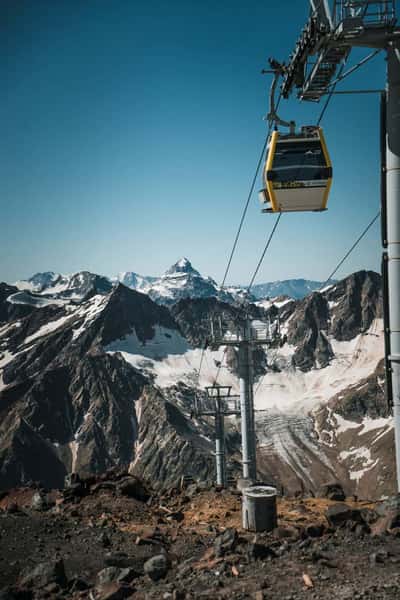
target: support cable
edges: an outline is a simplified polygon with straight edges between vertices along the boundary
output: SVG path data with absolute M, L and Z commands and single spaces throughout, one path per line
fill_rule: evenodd
M 250 202 L 258 176 L 261 165 L 265 155 L 268 141 L 272 128 L 272 123 L 270 123 L 268 130 L 257 165 L 255 173 L 251 183 L 250 188 L 240 220 L 237 232 L 236 233 L 231 251 L 220 287 L 220 292 L 224 289 L 226 281 L 236 249 L 244 222 Z M 204 355 L 206 348 L 205 346 L 202 351 L 197 377 L 197 386 L 199 383 Z M 280 93 L 277 101 L 276 110 L 278 109 L 283 94 Z M 219 367 L 215 381 L 217 381 L 221 367 Z
M 360 242 L 364 237 L 369 230 L 379 217 L 381 213 L 380 209 L 378 212 L 363 231 L 351 247 L 346 253 L 332 272 L 326 280 L 321 286 L 318 291 L 321 291 L 329 282 L 343 264 Z
M 250 294 L 251 289 L 254 283 L 254 281 L 258 273 L 260 267 L 264 259 L 266 253 L 271 243 L 273 237 L 278 225 L 282 215 L 280 212 L 276 220 L 273 228 L 269 236 L 266 244 L 259 260 L 257 266 L 247 289 L 247 294 Z
M 269 127 L 257 165 L 256 171 L 253 178 L 248 196 L 241 217 L 236 235 L 234 241 L 222 282 L 220 287 L 221 291 L 224 288 L 234 254 L 235 253 L 239 238 L 243 225 L 247 212 L 251 197 L 252 196 L 257 179 L 259 171 L 261 165 L 265 154 L 268 141 L 272 128 L 272 122 Z M 277 102 L 276 110 L 278 109 L 282 96 L 281 92 Z
M 343 80 L 362 66 L 381 52 L 381 51 L 380 47 L 379 49 L 375 50 L 371 53 L 365 57 L 355 65 L 341 75 L 339 74 L 337 78 L 328 85 L 327 88 L 331 88 L 332 86 L 336 86 L 336 84 Z
M 323 118 L 331 100 L 337 84 L 337 80 L 336 82 L 328 93 L 328 95 L 317 122 L 317 126 L 319 126 Z M 339 70 L 338 77 L 337 79 L 339 79 L 344 69 L 346 62 L 344 61 L 341 66 Z
M 255 278 L 264 259 L 266 253 L 272 240 L 274 234 L 282 214 L 280 212 L 276 221 L 273 229 L 267 242 L 255 271 L 249 285 L 247 289 L 248 295 L 254 283 Z M 319 126 L 323 118 L 328 107 L 335 89 L 337 81 L 338 81 L 345 66 L 346 62 L 345 60 L 340 67 L 338 78 L 336 82 L 332 87 L 332 89 L 328 92 L 328 96 L 322 109 L 319 117 L 317 122 L 317 126 Z

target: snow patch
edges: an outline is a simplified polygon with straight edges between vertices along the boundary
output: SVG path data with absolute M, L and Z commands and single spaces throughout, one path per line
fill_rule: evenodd
M 62 317 L 59 319 L 48 323 L 39 328 L 35 333 L 25 338 L 24 344 L 28 344 L 37 339 L 53 332 L 60 328 L 63 325 L 71 318 L 70 315 Z
M 106 306 L 110 298 L 99 294 L 92 297 L 89 301 L 85 303 L 74 313 L 78 318 L 82 318 L 84 319 L 80 326 L 73 329 L 73 334 L 72 341 L 75 341 L 82 334 L 86 331 L 90 324 L 94 321 L 97 316 Z
M 109 353 L 121 352 L 127 362 L 135 361 L 139 356 L 139 360 L 145 357 L 158 361 L 171 355 L 180 355 L 186 352 L 189 346 L 187 341 L 181 335 L 178 331 L 156 325 L 154 328 L 154 334 L 153 338 L 145 341 L 144 343 L 139 340 L 135 331 L 121 339 L 113 341 L 105 347 L 105 351 Z

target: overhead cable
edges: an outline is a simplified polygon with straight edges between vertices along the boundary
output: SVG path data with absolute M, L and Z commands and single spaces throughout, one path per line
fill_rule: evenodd
M 221 285 L 221 289 L 223 289 L 225 285 L 232 261 L 238 242 L 243 225 L 254 189 L 257 179 L 260 167 L 263 161 L 272 127 L 272 122 L 268 129 L 268 130 L 262 149 L 257 165 L 256 170 L 254 175 L 243 211 L 240 220 L 237 232 L 234 241 L 227 265 Z M 278 109 L 282 95 L 280 93 L 277 104 L 276 109 Z
M 380 209 L 374 217 L 369 223 L 360 235 L 335 268 L 326 280 L 321 286 L 318 290 L 322 290 L 326 286 L 342 265 L 350 255 L 364 237 L 372 226 L 380 216 Z
M 254 283 L 254 281 L 257 275 L 266 253 L 271 243 L 273 237 L 278 225 L 282 215 L 282 213 L 279 213 L 272 230 L 269 236 L 258 263 L 254 273 L 247 289 L 247 294 L 249 294 Z

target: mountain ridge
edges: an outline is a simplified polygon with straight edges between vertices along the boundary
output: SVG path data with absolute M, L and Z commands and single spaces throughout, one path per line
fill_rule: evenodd
M 186 297 L 217 297 L 222 300 L 231 302 L 240 301 L 245 297 L 250 301 L 268 298 L 284 298 L 301 299 L 310 293 L 321 288 L 323 282 L 304 279 L 292 279 L 254 284 L 250 297 L 246 293 L 247 286 L 227 286 L 222 292 L 218 285 L 211 277 L 202 275 L 192 264 L 189 259 L 183 257 L 166 270 L 160 277 L 141 275 L 133 271 L 120 272 L 117 276 L 109 277 L 85 271 L 78 272 L 71 275 L 62 275 L 53 271 L 36 273 L 30 279 L 17 281 L 14 285 L 20 291 L 42 296 L 48 300 L 68 300 L 78 302 L 88 298 L 90 294 L 110 291 L 111 286 L 121 283 L 130 288 L 149 295 L 152 299 L 161 304 L 170 305 Z M 17 296 L 14 300 L 23 303 L 25 296 Z
M 157 482 L 159 489 L 178 481 L 183 475 L 213 477 L 213 425 L 204 418 L 191 419 L 194 397 L 214 382 L 217 371 L 220 383 L 238 393 L 236 350 L 204 348 L 208 335 L 209 317 L 242 320 L 249 309 L 252 319 L 279 319 L 282 337 L 280 346 L 271 352 L 260 348 L 254 354 L 256 424 L 260 475 L 293 494 L 304 485 L 312 491 L 336 473 L 349 493 L 388 494 L 394 486 L 391 467 L 393 440 L 392 418 L 376 411 L 376 403 L 367 399 L 380 391 L 382 373 L 377 367 L 383 356 L 380 276 L 364 270 L 348 277 L 320 293 L 314 292 L 305 298 L 265 308 L 251 304 L 246 308 L 212 298 L 182 298 L 169 308 L 156 303 L 147 295 L 118 284 L 79 303 L 23 305 L 13 303 L 16 288 L 0 284 L 0 486 L 4 487 L 45 477 L 44 484 L 60 485 L 64 475 L 73 470 L 83 473 L 100 472 L 119 465 Z M 240 473 L 240 435 L 236 419 L 226 420 L 226 438 L 230 473 Z M 357 426 L 363 434 L 352 440 L 352 452 L 349 456 L 349 436 Z M 172 465 L 169 454 L 186 456 L 184 462 Z M 34 451 L 40 457 L 41 469 L 29 459 Z M 381 481 L 377 460 L 387 470 Z M 348 409 L 356 397 L 355 414 Z

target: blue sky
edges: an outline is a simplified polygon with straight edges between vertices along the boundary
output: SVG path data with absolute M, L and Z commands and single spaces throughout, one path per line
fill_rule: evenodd
M 46 270 L 70 273 L 85 269 L 109 275 L 128 270 L 157 276 L 181 256 L 187 256 L 199 270 L 220 282 L 266 132 L 263 116 L 268 110 L 269 77 L 259 75 L 269 56 L 286 60 L 308 15 L 308 2 L 299 0 L 280 2 L 221 0 L 150 0 L 146 1 L 108 0 L 3 0 L 1 5 L 0 66 L 2 89 L 0 96 L 0 213 L 1 217 L 0 280 L 12 281 Z M 334 183 L 327 213 L 283 214 L 279 228 L 258 276 L 257 282 L 297 277 L 324 279 L 379 208 L 379 98 L 375 95 L 334 97 L 323 122 L 334 167 Z M 261 214 L 255 193 L 228 279 L 229 283 L 248 283 L 275 217 Z M 337 275 L 344 275 L 361 268 L 379 269 L 380 253 L 379 228 L 377 224 Z M 385 84 L 385 62 L 379 56 L 341 85 L 340 89 L 379 88 Z M 281 117 L 312 124 L 322 107 L 292 99 L 282 104 Z M 354 53 L 353 59 L 366 55 L 366 51 Z

